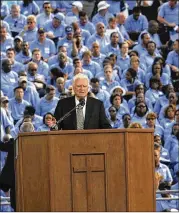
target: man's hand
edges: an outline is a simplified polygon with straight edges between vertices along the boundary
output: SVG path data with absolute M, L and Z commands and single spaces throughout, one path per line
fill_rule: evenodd
M 168 27 L 173 27 L 173 28 L 177 25 L 174 23 L 168 23 Z
M 179 68 L 175 66 L 172 65 L 171 68 L 173 72 L 179 72 Z

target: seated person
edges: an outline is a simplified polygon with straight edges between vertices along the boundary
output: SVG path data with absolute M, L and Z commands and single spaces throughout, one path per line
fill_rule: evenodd
M 49 112 L 48 111 L 45 115 L 44 113 L 43 120 L 43 125 L 39 126 L 37 130 L 38 131 L 50 131 L 51 127 L 55 124 L 56 124 L 56 120 L 53 114 Z

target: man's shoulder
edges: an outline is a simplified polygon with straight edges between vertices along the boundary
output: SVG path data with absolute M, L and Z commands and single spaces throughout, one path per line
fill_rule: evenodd
M 87 100 L 87 101 L 92 103 L 93 104 L 97 105 L 101 105 L 102 103 L 103 102 L 98 99 L 92 97 L 88 97 Z
M 60 99 L 59 102 L 61 104 L 67 104 L 75 100 L 75 97 L 73 96 L 65 98 L 64 99 Z

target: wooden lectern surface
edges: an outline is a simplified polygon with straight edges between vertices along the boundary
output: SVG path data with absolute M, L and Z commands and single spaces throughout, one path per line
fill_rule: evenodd
M 17 207 L 19 211 L 119 211 L 155 211 L 155 203 L 153 155 L 153 131 L 145 130 L 131 129 L 129 130 L 93 130 L 71 131 L 46 132 L 30 134 L 24 133 L 19 136 L 19 142 L 17 166 L 17 198 L 18 202 Z M 150 156 L 146 157 L 147 153 Z

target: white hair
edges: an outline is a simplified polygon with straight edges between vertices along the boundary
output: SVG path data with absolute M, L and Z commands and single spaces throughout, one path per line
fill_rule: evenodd
M 34 132 L 34 127 L 32 123 L 30 122 L 25 122 L 21 125 L 19 133 L 20 132 Z
M 88 83 L 89 86 L 89 79 L 87 75 L 80 73 L 76 75 L 75 75 L 73 79 L 73 85 L 74 85 L 76 80 L 79 79 L 84 79 L 85 80 L 86 79 Z

